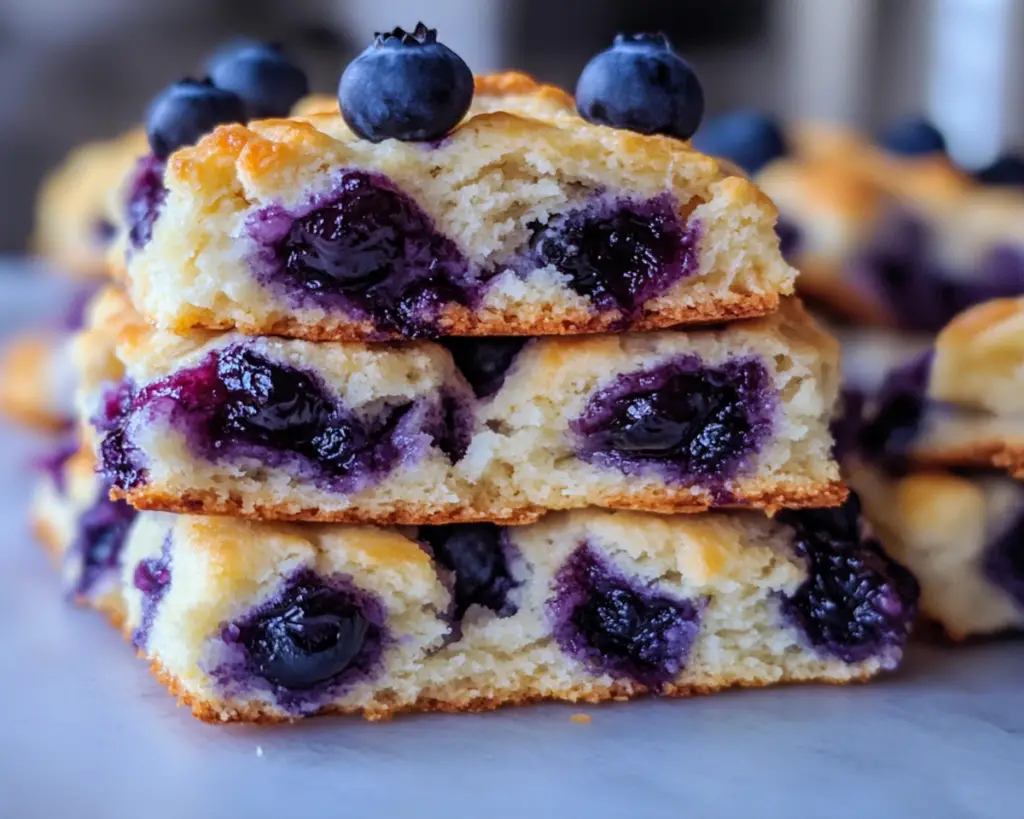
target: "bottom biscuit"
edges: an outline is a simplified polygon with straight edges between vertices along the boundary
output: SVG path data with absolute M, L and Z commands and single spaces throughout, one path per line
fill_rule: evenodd
M 372 720 L 411 710 L 469 711 L 540 700 L 595 702 L 649 693 L 680 696 L 732 687 L 808 681 L 840 683 L 861 680 L 897 665 L 916 612 L 917 582 L 861 533 L 855 503 L 840 509 L 783 513 L 774 521 L 756 513 L 663 517 L 635 513 L 586 511 L 554 514 L 533 525 L 504 528 L 489 524 L 390 529 L 357 526 L 268 524 L 228 519 L 141 513 L 132 527 L 122 555 L 121 584 L 127 633 L 163 681 L 196 716 L 207 721 L 287 721 L 323 713 L 358 713 Z
M 70 458 L 38 494 L 35 521 L 61 557 L 75 599 L 99 608 L 120 625 L 160 678 L 197 717 L 210 721 L 286 721 L 324 713 L 359 713 L 372 720 L 411 710 L 474 711 L 539 700 L 590 702 L 624 699 L 646 693 L 678 697 L 732 687 L 815 681 L 837 683 L 863 680 L 897 665 L 916 614 L 917 586 L 912 576 L 861 531 L 857 501 L 828 510 L 783 511 L 774 520 L 755 512 L 671 516 L 599 511 L 557 513 L 524 527 L 471 524 L 398 529 L 334 524 L 276 524 L 149 512 L 134 515 L 124 504 L 108 500 L 84 452 Z

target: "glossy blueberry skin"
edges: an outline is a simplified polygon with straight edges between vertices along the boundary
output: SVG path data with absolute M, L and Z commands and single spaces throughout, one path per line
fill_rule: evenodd
M 915 157 L 946 153 L 947 148 L 944 136 L 931 122 L 921 118 L 902 120 L 894 124 L 880 134 L 878 142 L 887 151 L 898 156 Z
M 975 178 L 983 184 L 989 185 L 1011 187 L 1024 187 L 1024 156 L 1017 154 L 1004 154 L 989 165 L 975 172 Z
M 271 683 L 293 690 L 305 690 L 335 678 L 347 668 L 363 646 L 370 624 L 355 605 L 337 598 L 327 588 L 298 587 L 290 598 L 265 613 L 262 618 L 242 631 L 241 640 L 246 644 L 257 672 Z
M 592 58 L 579 77 L 575 94 L 577 108 L 581 116 L 590 122 L 647 134 L 662 134 L 685 140 L 690 138 L 699 127 L 704 111 L 704 93 L 696 74 L 689 63 L 673 51 L 667 38 L 660 34 L 621 35 L 616 36 L 613 46 Z
M 860 505 L 856 495 L 851 495 L 843 507 L 830 509 L 784 510 L 776 517 L 779 522 L 792 528 L 797 553 L 808 561 L 809 577 L 793 594 L 782 599 L 783 616 L 801 629 L 810 645 L 822 654 L 853 664 L 877 657 L 888 667 L 896 663 L 892 653 L 903 648 L 916 618 L 920 590 L 917 581 L 907 569 L 886 554 L 878 541 L 864 536 L 861 529 Z
M 376 35 L 375 41 L 345 69 L 339 84 L 338 93 L 341 113 L 349 127 L 360 137 L 375 142 L 391 138 L 404 141 L 431 142 L 439 140 L 463 119 L 472 102 L 474 86 L 472 73 L 464 61 L 450 49 L 436 40 L 436 30 L 428 29 L 421 23 L 410 33 L 398 28 L 391 32 Z
M 209 62 L 208 69 L 210 79 L 217 87 L 236 94 L 243 101 L 248 118 L 286 117 L 299 99 L 309 94 L 309 84 L 305 72 L 277 46 L 264 43 L 255 44 L 249 43 L 225 51 Z
M 750 174 L 756 174 L 769 163 L 788 154 L 788 146 L 782 129 L 776 120 L 766 114 L 756 111 L 738 111 L 709 120 L 693 138 L 693 146 L 701 152 L 731 161 Z
M 582 459 L 605 468 L 616 468 L 628 474 L 644 474 L 652 470 L 673 482 L 699 484 L 715 491 L 744 469 L 750 457 L 761 449 L 773 430 L 777 399 L 768 371 L 759 360 L 752 358 L 729 361 L 718 367 L 706 367 L 695 356 L 679 357 L 651 369 L 621 374 L 590 397 L 583 414 L 569 425 L 577 437 L 577 451 Z
M 176 150 L 182 147 L 195 144 L 200 138 L 221 124 L 245 122 L 246 117 L 245 106 L 240 98 L 233 93 L 216 87 L 209 82 L 185 78 L 171 85 L 162 91 L 151 103 L 147 115 L 146 125 L 147 135 L 153 155 L 160 159 L 165 159 Z
M 270 599 L 222 626 L 223 651 L 209 673 L 227 692 L 271 691 L 278 706 L 295 715 L 313 714 L 324 704 L 359 683 L 367 681 L 382 670 L 380 659 L 385 646 L 392 641 L 386 626 L 387 612 L 380 598 L 356 586 L 349 575 L 322 576 L 307 568 L 296 571 Z
M 648 300 L 664 293 L 676 282 L 693 274 L 699 267 L 699 222 L 684 224 L 679 214 L 679 204 L 670 193 L 647 199 L 602 196 L 596 197 L 586 206 L 553 216 L 545 225 L 532 225 L 531 246 L 537 266 L 551 265 L 567 277 L 569 287 L 592 301 L 599 310 L 620 312 L 627 319 L 639 316 Z

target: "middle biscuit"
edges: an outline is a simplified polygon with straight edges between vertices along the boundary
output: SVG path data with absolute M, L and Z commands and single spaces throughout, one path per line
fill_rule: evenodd
M 99 461 L 117 496 L 142 509 L 317 521 L 416 523 L 486 520 L 525 523 L 545 510 L 597 506 L 665 512 L 697 512 L 713 507 L 746 506 L 766 508 L 837 505 L 846 496 L 832 457 L 828 420 L 837 394 L 837 348 L 793 300 L 774 316 L 722 328 L 518 342 L 498 339 L 421 342 L 380 345 L 246 337 L 237 333 L 172 336 L 139 323 L 122 296 L 108 292 L 93 305 L 91 324 L 77 345 L 85 412 L 96 424 Z

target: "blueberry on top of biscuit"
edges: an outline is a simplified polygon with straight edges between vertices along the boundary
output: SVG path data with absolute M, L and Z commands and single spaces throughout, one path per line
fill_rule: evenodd
M 280 117 L 287 116 L 297 101 L 309 93 L 309 83 L 303 70 L 277 45 L 250 41 L 240 41 L 235 47 L 222 49 L 207 65 L 211 81 L 217 87 L 234 93 L 242 99 L 249 118 Z
M 691 65 L 674 51 L 664 34 L 623 35 L 619 34 L 611 47 L 592 58 L 581 74 L 576 87 L 576 103 L 580 116 L 593 123 L 649 134 L 662 134 L 688 140 L 698 128 L 704 113 L 704 96 L 702 87 Z
M 338 93 L 341 113 L 349 127 L 360 137 L 376 142 L 391 138 L 407 141 L 434 141 L 440 139 L 460 122 L 470 107 L 474 86 L 472 72 L 457 54 L 437 40 L 437 32 L 420 22 L 412 33 L 396 27 L 392 32 L 376 33 L 375 41 L 346 68 L 340 80 Z
M 150 103 L 146 124 L 147 135 L 151 149 L 156 157 L 163 159 L 179 148 L 194 144 L 204 135 L 220 124 L 245 121 L 245 107 L 241 99 L 234 93 L 214 86 L 209 80 L 198 81 L 187 77 L 167 87 Z
M 893 124 L 879 136 L 879 144 L 888 152 L 899 156 L 918 157 L 946 153 L 946 142 L 944 136 L 931 122 L 922 118 L 911 118 Z
M 693 138 L 693 146 L 703 152 L 713 156 L 730 160 L 748 173 L 756 174 L 766 165 L 788 153 L 786 139 L 782 129 L 775 119 L 761 112 L 740 110 L 718 117 L 708 122 Z

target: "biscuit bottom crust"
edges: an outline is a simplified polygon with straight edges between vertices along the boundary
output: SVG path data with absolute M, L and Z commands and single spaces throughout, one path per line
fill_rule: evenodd
M 438 319 L 438 336 L 553 336 L 664 329 L 680 325 L 708 325 L 770 315 L 780 307 L 780 295 L 775 292 L 757 293 L 727 293 L 688 305 L 668 305 L 624 323 L 622 315 L 613 311 L 598 313 L 583 309 L 555 308 L 537 312 L 533 318 L 525 320 L 520 311 L 499 312 L 494 310 L 473 311 L 458 305 L 449 306 Z M 271 335 L 317 342 L 331 341 L 402 340 L 403 335 L 395 333 L 383 333 L 368 322 L 346 321 L 332 316 L 312 324 L 285 317 L 269 322 L 254 322 L 219 320 L 203 312 L 198 314 L 194 323 L 185 323 L 173 329 L 183 331 L 199 328 L 210 330 L 236 330 L 245 335 L 258 336 Z
M 478 713 L 496 710 L 501 707 L 553 701 L 575 703 L 597 704 L 612 701 L 623 702 L 652 693 L 640 683 L 619 682 L 609 686 L 579 686 L 566 691 L 548 692 L 527 687 L 515 690 L 494 689 L 485 694 L 463 692 L 460 685 L 452 685 L 440 696 L 422 696 L 413 703 L 391 704 L 381 699 L 365 707 L 344 707 L 329 704 L 315 715 L 359 715 L 369 721 L 386 720 L 405 713 Z M 217 699 L 203 699 L 188 692 L 179 680 L 164 669 L 157 658 L 151 661 L 150 670 L 177 700 L 179 706 L 188 707 L 196 718 L 207 723 L 237 722 L 255 724 L 294 723 L 305 718 L 281 716 L 255 703 L 239 707 Z M 863 668 L 851 668 L 844 677 L 810 673 L 804 675 L 792 674 L 773 679 L 758 676 L 710 677 L 706 680 L 685 684 L 669 684 L 658 693 L 660 697 L 683 698 L 742 688 L 759 688 L 788 683 L 823 683 L 837 685 L 867 682 L 879 673 Z
M 974 467 L 978 468 L 993 467 L 1004 469 L 1013 477 L 1019 480 L 1024 480 L 1024 444 L 999 440 L 987 440 L 957 445 L 929 445 L 926 449 L 912 453 L 912 459 L 918 464 L 925 467 Z
M 535 522 L 547 511 L 544 507 L 531 505 L 511 507 L 498 504 L 493 507 L 455 506 L 443 509 L 415 504 L 397 504 L 389 511 L 368 511 L 354 506 L 348 509 L 330 510 L 314 506 L 244 504 L 240 495 L 201 491 L 169 494 L 158 486 L 145 485 L 132 490 L 112 489 L 111 499 L 126 501 L 139 510 L 220 516 L 260 520 L 348 523 L 370 523 L 378 525 L 409 525 L 490 522 L 513 525 Z M 684 488 L 677 492 L 655 490 L 643 495 L 607 495 L 582 499 L 578 506 L 595 505 L 607 508 L 671 514 L 688 514 L 705 512 L 713 508 L 759 508 L 771 515 L 783 509 L 837 507 L 845 501 L 849 491 L 841 480 L 809 485 L 773 486 L 751 491 L 733 493 L 729 503 L 716 504 L 710 494 L 692 495 Z

